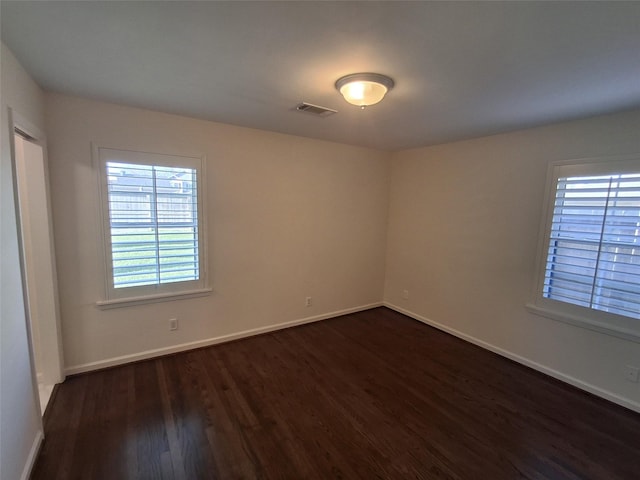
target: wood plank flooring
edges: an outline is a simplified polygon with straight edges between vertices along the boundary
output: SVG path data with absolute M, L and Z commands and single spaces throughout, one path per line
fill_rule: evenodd
M 57 391 L 45 419 L 45 441 L 31 479 L 150 479 L 491 479 L 640 479 L 640 415 L 588 394 L 384 308 L 376 309 L 234 342 L 69 378 Z

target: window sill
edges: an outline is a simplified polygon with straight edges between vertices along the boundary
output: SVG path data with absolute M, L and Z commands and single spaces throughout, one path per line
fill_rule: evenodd
M 213 289 L 210 288 L 202 288 L 204 289 L 190 290 L 181 292 L 142 296 L 108 300 L 97 301 L 96 304 L 97 307 L 104 310 L 108 309 L 133 306 L 154 303 L 195 298 L 210 295 Z
M 524 306 L 530 313 L 584 328 L 601 333 L 635 342 L 640 344 L 640 328 L 636 329 L 632 329 L 584 318 L 584 317 L 542 307 L 529 303 Z

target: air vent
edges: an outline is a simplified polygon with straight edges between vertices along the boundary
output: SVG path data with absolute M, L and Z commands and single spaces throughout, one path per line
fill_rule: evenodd
M 304 102 L 302 102 L 296 106 L 296 110 L 306 113 L 321 117 L 325 117 L 337 113 L 337 110 Z

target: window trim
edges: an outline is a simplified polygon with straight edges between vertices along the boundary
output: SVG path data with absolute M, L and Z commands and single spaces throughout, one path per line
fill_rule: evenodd
M 203 289 L 189 290 L 173 293 L 166 293 L 154 295 L 148 295 L 136 297 L 131 297 L 109 300 L 101 300 L 96 302 L 96 305 L 101 309 L 109 309 L 127 306 L 131 306 L 168 301 L 180 300 L 200 297 L 209 295 L 213 290 L 210 288 L 201 288 Z
M 124 147 L 109 147 L 92 143 L 93 163 L 97 171 L 99 212 L 100 225 L 98 229 L 103 264 L 104 294 L 103 298 L 96 301 L 96 306 L 105 309 L 197 297 L 210 294 L 212 290 L 208 285 L 207 251 L 206 176 L 206 157 L 202 155 L 190 155 L 143 150 Z M 198 240 L 199 270 L 200 276 L 198 280 L 132 287 L 114 288 L 109 209 L 109 199 L 106 169 L 106 163 L 114 160 L 108 157 L 109 152 L 121 152 L 130 163 L 194 168 L 198 179 L 197 198 L 198 220 Z
M 547 254 L 558 178 L 562 176 L 585 176 L 602 174 L 640 172 L 640 153 L 607 157 L 594 157 L 550 162 L 548 167 L 540 226 L 534 280 L 529 302 L 525 306 L 530 313 L 620 338 L 640 343 L 640 320 L 625 316 L 593 309 L 543 297 L 544 280 L 547 261 Z

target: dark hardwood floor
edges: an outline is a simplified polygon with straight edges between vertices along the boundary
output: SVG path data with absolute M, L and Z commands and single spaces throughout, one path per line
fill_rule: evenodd
M 230 343 L 69 378 L 58 389 L 45 418 L 46 438 L 31 479 L 300 479 L 627 479 L 640 479 L 640 416 L 441 332 L 385 308 L 380 308 Z

